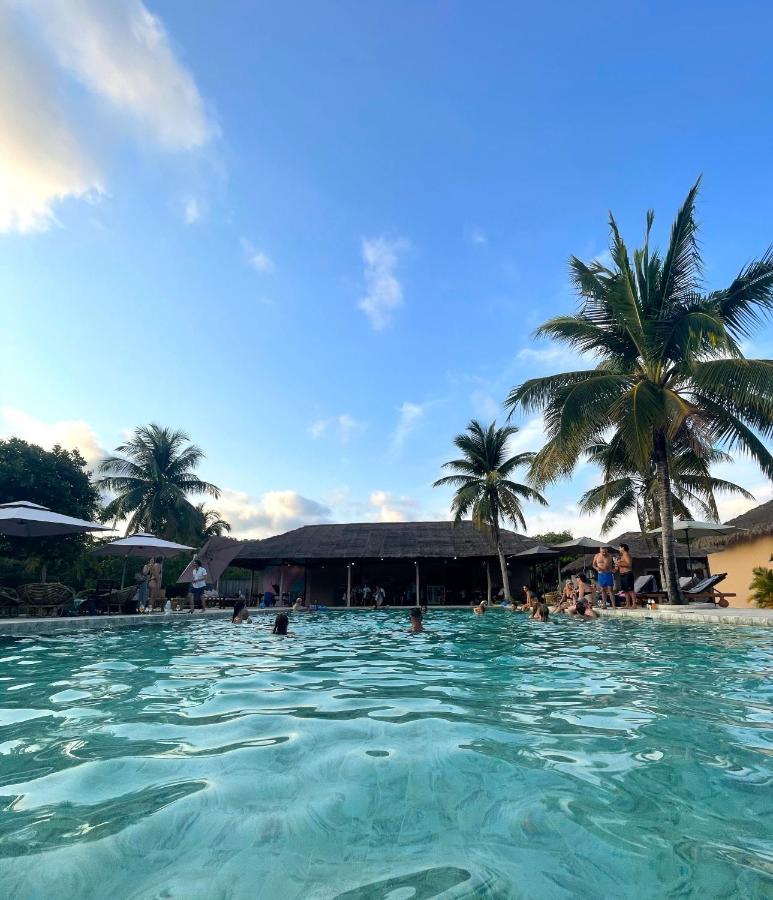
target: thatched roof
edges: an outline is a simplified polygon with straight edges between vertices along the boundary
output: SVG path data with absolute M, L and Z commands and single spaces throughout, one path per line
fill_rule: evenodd
M 305 526 L 267 539 L 245 542 L 231 564 L 240 565 L 247 561 L 337 559 L 353 560 L 371 558 L 396 559 L 490 557 L 495 555 L 489 532 L 476 530 L 470 521 L 465 521 L 455 524 L 451 522 L 427 522 L 330 524 Z M 536 540 L 502 529 L 501 533 L 505 554 L 511 555 L 534 546 Z
M 742 530 L 723 537 L 707 538 L 701 541 L 701 546 L 705 548 L 707 552 L 717 551 L 731 545 L 753 541 L 759 537 L 773 535 L 773 500 L 770 500 L 732 519 L 728 520 L 725 524 L 734 526 Z

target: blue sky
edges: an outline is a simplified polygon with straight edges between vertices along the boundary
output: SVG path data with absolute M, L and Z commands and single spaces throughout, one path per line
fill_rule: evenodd
M 720 286 L 773 239 L 770 92 L 773 64 L 767 41 L 773 12 L 759 3 L 539 4 L 425 2 L 243 3 L 119 0 L 33 0 L 0 7 L 0 165 L 0 290 L 4 344 L 0 362 L 0 431 L 45 443 L 79 444 L 90 460 L 121 442 L 127 429 L 152 420 L 186 429 L 208 454 L 202 474 L 227 490 L 219 506 L 241 534 L 266 534 L 307 522 L 444 517 L 449 496 L 430 487 L 452 452 L 451 439 L 473 417 L 502 419 L 501 402 L 509 387 L 532 374 L 578 364 L 566 352 L 532 341 L 531 332 L 545 317 L 574 308 L 565 268 L 570 253 L 591 259 L 605 251 L 607 210 L 612 208 L 631 244 L 640 239 L 646 208 L 655 207 L 658 241 L 663 244 L 677 206 L 698 174 L 705 175 L 700 210 L 708 287 Z M 582 466 L 573 481 L 551 489 L 549 511 L 529 510 L 530 532 L 560 527 L 597 535 L 597 521 L 577 518 L 573 503 L 596 477 Z M 771 488 L 749 462 L 723 471 L 768 500 Z M 517 446 L 538 450 L 542 423 L 526 419 Z M 749 355 L 770 355 L 770 333 L 753 341 Z M 726 503 L 727 516 L 749 504 Z

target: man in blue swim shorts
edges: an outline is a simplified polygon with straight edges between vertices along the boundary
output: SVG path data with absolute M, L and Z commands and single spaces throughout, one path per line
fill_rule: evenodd
M 593 568 L 598 574 L 598 582 L 601 593 L 602 606 L 606 606 L 607 599 L 613 609 L 615 605 L 614 598 L 614 577 L 613 573 L 614 561 L 607 547 L 601 546 L 592 563 Z

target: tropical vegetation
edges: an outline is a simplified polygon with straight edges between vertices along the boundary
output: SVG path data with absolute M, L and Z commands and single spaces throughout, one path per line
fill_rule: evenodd
M 764 442 L 773 436 L 773 360 L 745 358 L 741 343 L 753 337 L 773 308 L 773 247 L 745 266 L 726 288 L 705 292 L 695 212 L 699 183 L 695 183 L 677 214 L 664 255 L 649 246 L 654 214 L 648 211 L 643 247 L 630 253 L 620 234 L 615 218 L 610 216 L 610 263 L 570 258 L 571 278 L 582 302 L 576 314 L 553 317 L 537 329 L 535 335 L 556 340 L 595 362 L 593 367 L 530 379 L 512 389 L 505 402 L 510 413 L 543 411 L 546 442 L 530 464 L 529 481 L 538 488 L 570 474 L 589 449 L 603 441 L 622 444 L 637 473 L 654 469 L 657 486 L 655 493 L 660 516 L 666 587 L 672 602 L 682 602 L 675 561 L 672 467 L 675 446 L 689 446 L 697 455 L 707 457 L 716 446 L 749 454 L 767 476 L 773 478 L 773 457 Z
M 204 494 L 217 499 L 220 494 L 219 488 L 198 478 L 195 470 L 205 456 L 201 448 L 191 443 L 187 432 L 152 424 L 136 428 L 133 436 L 102 461 L 98 468 L 97 488 L 114 495 L 104 508 L 103 515 L 106 521 L 127 521 L 126 534 L 146 531 L 167 539 L 185 542 L 196 538 L 208 524 L 203 519 L 203 511 L 191 502 L 191 497 Z
M 753 579 L 750 585 L 750 598 L 759 607 L 769 608 L 773 606 L 773 569 L 762 566 L 753 568 Z
M 453 442 L 461 452 L 461 457 L 445 463 L 442 467 L 454 473 L 434 482 L 434 487 L 449 486 L 455 488 L 451 509 L 456 523 L 470 515 L 476 528 L 489 530 L 499 560 L 505 600 L 510 600 L 510 589 L 506 562 L 501 540 L 501 523 L 509 521 L 525 530 L 526 526 L 521 503 L 525 500 L 547 505 L 545 498 L 533 487 L 513 481 L 511 477 L 515 470 L 533 462 L 535 454 L 526 452 L 511 454 L 508 448 L 509 441 L 519 430 L 514 426 L 497 427 L 494 421 L 486 428 L 476 420 L 472 420 L 464 433 L 457 435 Z
M 605 512 L 601 528 L 602 533 L 607 533 L 624 517 L 635 511 L 642 533 L 661 527 L 660 506 L 658 500 L 658 479 L 654 461 L 650 460 L 645 470 L 639 470 L 628 455 L 624 441 L 617 440 L 612 442 L 602 441 L 590 446 L 586 452 L 588 459 L 597 464 L 602 472 L 602 483 L 584 493 L 578 503 L 580 511 L 586 514 Z M 716 447 L 707 448 L 698 453 L 692 446 L 677 446 L 671 448 L 669 456 L 672 507 L 675 514 L 683 519 L 703 518 L 710 521 L 719 522 L 716 494 L 724 493 L 754 500 L 753 495 L 742 487 L 730 481 L 714 477 L 711 473 L 711 465 L 731 461 L 730 455 Z

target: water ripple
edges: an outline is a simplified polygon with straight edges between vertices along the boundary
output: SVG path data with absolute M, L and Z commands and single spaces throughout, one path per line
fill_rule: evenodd
M 495 898 L 766 896 L 773 892 L 773 637 L 761 631 L 618 621 L 542 625 L 496 611 L 479 621 L 466 613 L 432 611 L 424 635 L 408 636 L 400 613 L 346 613 L 295 617 L 295 639 L 274 639 L 265 622 L 237 628 L 224 621 L 169 622 L 150 628 L 0 639 L 0 879 L 7 897 L 245 898 L 345 900 Z

